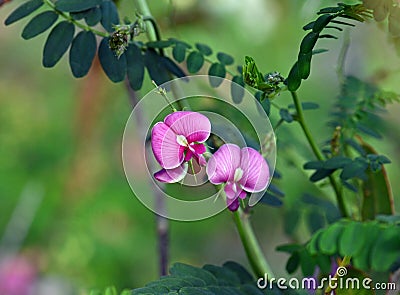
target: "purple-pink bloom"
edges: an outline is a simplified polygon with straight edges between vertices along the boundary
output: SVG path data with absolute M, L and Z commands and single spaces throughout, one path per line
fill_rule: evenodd
M 200 113 L 188 111 L 177 111 L 165 117 L 164 122 L 159 122 L 155 124 L 152 130 L 151 141 L 153 153 L 157 161 L 163 169 L 155 173 L 153 177 L 162 182 L 173 183 L 182 180 L 186 175 L 188 167 L 188 163 L 193 157 L 202 167 L 207 163 L 203 155 L 207 151 L 204 143 L 210 135 L 211 129 L 211 124 L 208 118 Z
M 241 149 L 236 144 L 223 144 L 213 155 L 209 160 L 206 169 L 207 174 L 211 183 L 216 184 L 221 184 L 225 183 L 224 190 L 226 194 L 228 207 L 232 211 L 236 211 L 239 206 L 239 199 L 245 199 L 247 192 L 251 193 L 260 192 L 267 188 L 270 176 L 268 164 L 261 154 L 253 148 L 246 147 Z

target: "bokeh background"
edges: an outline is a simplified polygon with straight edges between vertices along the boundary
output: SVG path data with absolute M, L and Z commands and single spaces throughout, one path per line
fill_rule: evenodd
M 0 8 L 0 260 L 3 269 L 11 265 L 20 272 L 28 283 L 34 282 L 40 294 L 85 294 L 91 288 L 103 288 L 109 285 L 117 285 L 117 289 L 139 287 L 158 276 L 155 216 L 135 198 L 125 179 L 121 158 L 121 144 L 124 127 L 131 110 L 131 105 L 123 84 L 112 84 L 95 63 L 88 77 L 81 79 L 73 79 L 65 56 L 54 69 L 44 69 L 41 64 L 41 54 L 47 33 L 29 41 L 23 41 L 19 34 L 29 18 L 6 28 L 2 22 L 22 1 L 14 0 Z M 327 6 L 335 1 L 249 0 L 148 0 L 150 7 L 161 28 L 163 37 L 176 37 L 191 43 L 200 42 L 208 44 L 216 51 L 224 51 L 234 56 L 237 64 L 241 64 L 246 54 L 254 57 L 262 72 L 279 71 L 285 76 L 296 58 L 300 41 L 304 34 L 301 27 L 315 18 L 315 13 L 322 5 Z M 277 274 L 287 276 L 285 271 L 286 255 L 274 251 L 276 246 L 292 239 L 305 240 L 310 236 L 303 217 L 298 220 L 299 227 L 291 237 L 286 234 L 285 221 L 294 208 L 301 213 L 317 208 L 297 205 L 303 190 L 311 189 L 306 175 L 300 168 L 310 153 L 299 133 L 299 128 L 294 124 L 280 127 L 278 131 L 278 168 L 283 176 L 278 185 L 286 194 L 282 208 L 259 205 L 253 217 L 255 227 L 266 254 Z M 224 212 L 214 217 L 200 222 L 170 222 L 170 261 L 188 263 L 200 266 L 207 263 L 220 264 L 230 259 L 248 265 L 229 212 Z M 345 72 L 379 83 L 384 89 L 400 92 L 400 59 L 390 42 L 384 25 L 377 25 L 373 22 L 358 26 L 350 32 L 351 43 Z M 319 47 L 330 48 L 330 52 L 314 57 L 311 78 L 301 87 L 300 96 L 306 100 L 318 102 L 322 109 L 307 113 L 307 119 L 320 144 L 332 135 L 326 125 L 330 109 L 339 90 L 336 69 L 338 54 L 344 38 L 334 41 L 321 41 Z M 384 122 L 378 126 L 384 135 L 383 141 L 369 140 L 380 152 L 393 160 L 387 167 L 397 201 L 396 208 L 400 210 L 399 188 L 400 164 L 400 105 L 389 105 Z M 121 14 L 134 18 L 134 9 L 131 1 L 121 0 Z M 283 106 L 290 103 L 289 94 L 283 94 L 276 100 Z M 152 88 L 148 80 L 142 90 L 143 95 Z

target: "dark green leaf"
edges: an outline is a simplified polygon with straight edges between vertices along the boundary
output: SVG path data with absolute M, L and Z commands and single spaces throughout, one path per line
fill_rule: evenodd
M 88 31 L 81 31 L 74 39 L 71 46 L 69 57 L 69 61 L 72 73 L 77 78 L 84 77 L 88 72 L 91 66 L 96 53 L 97 45 L 95 36 L 92 32 Z
M 371 254 L 371 266 L 373 270 L 378 271 L 388 271 L 392 265 L 400 256 L 400 226 L 393 226 L 395 227 L 390 227 L 382 231 L 380 235 L 372 249 Z
M 321 255 L 317 255 L 316 258 L 316 262 L 318 266 L 319 266 L 322 273 L 323 274 L 329 274 L 331 271 L 331 260 L 329 256 Z
M 57 0 L 55 3 L 56 9 L 66 12 L 76 12 L 86 10 L 94 7 L 101 4 L 103 0 L 87 0 L 83 1 L 81 0 Z
M 100 62 L 102 67 L 104 71 L 108 77 L 112 82 L 120 82 L 124 80 L 126 75 L 127 67 L 126 59 L 125 54 L 121 55 L 119 59 L 115 56 L 113 51 L 109 47 L 109 38 L 107 37 L 102 40 L 99 47 L 98 53 Z
M 222 267 L 208 264 L 203 266 L 203 268 L 215 276 L 219 282 L 224 281 L 228 284 L 232 284 L 237 285 L 235 284 L 240 284 L 240 280 L 236 273 L 229 269 L 230 268 Z
M 343 232 L 339 241 L 339 253 L 344 256 L 348 255 L 349 256 L 353 256 L 357 254 L 361 249 L 365 243 L 365 239 L 368 239 L 368 234 L 367 227 L 360 222 L 351 222 L 348 226 L 344 227 Z
M 348 26 L 355 27 L 355 25 L 350 23 L 337 20 L 333 20 L 330 22 L 337 24 L 344 25 Z
M 385 156 L 383 155 L 378 155 L 378 159 L 377 159 L 380 164 L 390 164 L 391 162 L 392 161 Z
M 334 171 L 335 170 L 321 169 L 317 169 L 310 177 L 310 181 L 315 182 L 319 181 L 327 177 L 333 173 Z
M 30 39 L 44 32 L 48 29 L 55 23 L 58 18 L 58 14 L 53 11 L 46 11 L 37 15 L 28 22 L 28 23 L 23 30 L 21 37 L 25 39 Z
M 109 0 L 106 0 L 101 3 L 100 9 L 101 7 L 102 16 L 101 23 L 104 28 L 109 32 L 113 32 L 114 31 L 113 26 L 119 24 L 119 17 L 117 8 L 114 2 Z
M 154 49 L 148 49 L 144 55 L 145 59 L 145 65 L 150 76 L 152 80 L 154 80 L 157 85 L 161 85 L 166 82 L 170 80 L 170 76 L 169 73 L 164 65 L 161 58 L 156 52 Z
M 239 75 L 232 77 L 231 90 L 231 94 L 233 102 L 237 104 L 241 103 L 242 100 L 244 96 L 244 85 L 243 76 Z
M 221 84 L 223 80 L 219 78 L 224 78 L 225 78 L 226 72 L 225 66 L 220 63 L 213 63 L 210 67 L 208 73 L 209 77 L 208 75 L 209 81 L 211 86 L 215 88 L 217 87 Z M 219 77 L 218 78 L 214 78 L 217 77 Z
M 300 258 L 300 265 L 304 276 L 309 277 L 313 275 L 315 269 L 316 263 L 314 259 L 315 258 L 311 256 L 306 249 L 303 249 L 303 250 L 299 252 Z
M 80 20 L 84 19 L 86 15 L 89 11 L 91 9 L 77 12 L 73 12 L 69 13 L 71 17 L 75 20 Z
M 166 48 L 172 45 L 174 43 L 170 40 L 161 40 L 159 41 L 151 41 L 146 43 L 146 46 L 152 48 Z
M 186 52 L 186 48 L 183 44 L 179 43 L 175 45 L 172 50 L 172 53 L 175 60 L 180 63 L 184 61 L 185 59 Z
M 11 24 L 29 15 L 38 9 L 44 4 L 43 0 L 32 0 L 24 3 L 16 9 L 9 15 L 5 21 L 6 26 Z
M 99 7 L 95 7 L 86 12 L 85 21 L 86 22 L 88 26 L 93 26 L 97 25 L 100 21 L 102 17 L 102 12 L 100 8 Z
M 140 47 L 135 44 L 130 44 L 127 49 L 125 53 L 127 66 L 128 66 L 127 71 L 129 83 L 133 90 L 138 90 L 142 87 L 144 76 L 144 59 Z
M 310 161 L 312 162 L 308 162 L 303 165 L 303 169 L 308 170 L 321 169 L 323 167 L 323 163 L 325 162 L 319 161 Z
M 381 139 L 382 137 L 379 133 L 364 125 L 360 123 L 357 123 L 356 128 L 357 126 L 357 129 L 365 134 L 378 139 Z
M 262 99 L 259 101 L 261 105 L 261 110 L 259 104 L 257 104 L 257 108 L 261 115 L 262 114 L 263 116 L 264 112 L 268 116 L 270 115 L 271 103 L 272 102 L 268 99 Z
M 207 288 L 203 288 L 189 287 L 185 287 L 181 289 L 180 289 L 179 293 L 175 293 L 178 295 L 214 295 L 215 293 L 211 291 L 206 289 Z
M 299 76 L 303 79 L 307 79 L 310 74 L 311 68 L 312 51 L 311 51 L 307 53 L 300 53 L 298 57 L 298 70 Z
M 162 56 L 161 59 L 161 61 L 166 69 L 173 75 L 179 78 L 187 77 L 184 71 L 168 57 L 164 56 Z
M 379 225 L 374 223 L 367 223 L 363 226 L 367 226 L 368 238 L 364 240 L 364 242 L 363 246 L 356 256 L 353 257 L 353 264 L 355 267 L 365 271 L 370 270 L 371 266 L 371 252 L 372 248 L 379 238 L 379 235 L 381 231 L 381 229 Z
M 324 39 L 322 38 L 333 39 L 337 39 L 339 38 L 335 36 L 330 34 L 322 34 L 324 35 L 320 35 L 319 38 Z
M 293 121 L 293 116 L 289 113 L 288 109 L 281 108 L 279 112 L 281 119 L 288 123 L 294 122 Z
M 312 29 L 315 23 L 315 21 L 313 21 L 307 24 L 308 25 L 303 26 L 303 30 L 307 31 L 308 30 Z
M 174 276 L 166 276 L 168 277 L 163 277 L 158 281 L 147 284 L 146 287 L 159 288 L 166 289 L 170 291 L 178 291 L 182 288 L 188 286 L 192 286 L 191 283 L 183 278 L 178 277 Z M 162 293 L 160 294 L 164 294 L 166 293 Z
M 232 261 L 229 261 L 225 263 L 224 262 L 223 266 L 229 269 L 238 275 L 239 278 L 241 283 L 248 283 L 253 281 L 253 277 L 252 276 L 244 267 L 237 263 Z
M 203 55 L 208 56 L 212 54 L 212 50 L 208 45 L 200 43 L 196 43 L 195 45 L 198 51 L 202 53 Z
M 344 166 L 340 176 L 342 180 L 346 180 L 357 177 L 357 178 L 364 179 L 366 178 L 366 174 L 365 172 L 368 167 L 368 163 L 364 160 L 360 159 L 356 159 L 356 160 Z
M 56 64 L 61 58 L 67 50 L 71 43 L 73 39 L 75 28 L 73 24 L 67 21 L 63 21 L 58 24 L 53 28 L 48 37 L 45 44 L 43 54 L 43 58 L 42 62 L 44 67 L 52 67 L 56 65 Z
M 187 59 L 187 66 L 189 73 L 193 74 L 198 72 L 202 67 L 204 63 L 204 55 L 197 51 L 194 51 L 190 53 Z
M 324 14 L 319 17 L 318 18 L 315 22 L 313 28 L 313 32 L 316 33 L 320 33 L 328 24 L 334 17 L 334 16 L 328 14 Z
M 323 213 L 323 212 L 315 210 L 313 207 L 308 214 L 308 218 L 307 219 L 309 228 L 311 232 L 311 233 L 315 233 L 318 230 L 324 227 L 326 223 L 324 214 Z
M 275 185 L 271 183 L 268 188 L 268 191 L 280 197 L 284 197 L 285 196 L 284 192 L 283 192 Z
M 285 213 L 284 224 L 284 230 L 286 234 L 291 235 L 295 232 L 299 223 L 300 218 L 300 214 L 299 210 L 290 210 Z
M 298 66 L 298 62 L 296 62 L 291 69 L 288 76 L 287 81 L 288 89 L 291 91 L 295 91 L 300 87 L 301 83 L 301 78 L 299 74 Z
M 317 109 L 319 108 L 319 104 L 312 102 L 302 102 L 301 105 L 304 111 L 305 110 L 312 110 Z M 289 104 L 288 107 L 290 109 L 295 109 L 295 105 L 293 104 Z
M 331 13 L 335 13 L 339 12 L 343 10 L 343 7 L 337 6 L 339 7 L 327 7 L 322 9 L 317 13 L 320 14 Z
M 338 242 L 341 235 L 343 231 L 344 227 L 342 223 L 335 223 L 323 231 L 319 240 L 319 248 L 322 254 L 332 255 L 338 252 Z
M 353 162 L 352 161 L 350 158 L 342 156 L 336 156 L 332 158 L 331 158 L 324 162 L 323 167 L 325 169 L 337 169 L 342 168 L 348 164 Z
M 283 203 L 279 198 L 272 194 L 268 192 L 266 192 L 260 200 L 260 203 L 268 205 L 275 207 L 279 207 L 283 205 Z
M 234 63 L 234 58 L 230 55 L 222 52 L 218 52 L 217 54 L 217 58 L 220 62 L 222 64 L 226 66 L 231 65 Z
M 313 50 L 312 51 L 312 55 L 315 55 L 327 52 L 330 50 L 326 49 L 315 49 Z
M 343 32 L 343 29 L 337 26 L 336 26 L 329 25 L 325 27 L 328 28 L 329 28 L 337 30 L 341 32 L 342 30 Z
M 287 244 L 279 246 L 276 249 L 277 251 L 289 253 L 291 254 L 300 251 L 303 247 L 304 246 L 297 244 Z
M 292 254 L 288 260 L 286 266 L 286 271 L 290 274 L 294 273 L 299 266 L 300 264 L 300 256 L 298 252 L 296 252 Z
M 315 45 L 318 39 L 319 35 L 320 34 L 313 32 L 309 32 L 303 39 L 300 46 L 300 53 L 307 53 L 311 52 Z
M 215 276 L 211 273 L 209 271 L 185 264 L 181 263 L 176 263 L 171 267 L 170 271 L 171 275 L 180 276 L 178 277 L 192 276 L 199 279 L 203 280 L 206 284 L 210 285 L 218 283 L 217 282 Z
M 312 255 L 316 255 L 320 253 L 320 248 L 319 246 L 321 237 L 324 232 L 324 230 L 320 230 L 313 234 L 313 235 L 311 239 L 308 243 L 306 247 L 306 248 L 309 252 Z

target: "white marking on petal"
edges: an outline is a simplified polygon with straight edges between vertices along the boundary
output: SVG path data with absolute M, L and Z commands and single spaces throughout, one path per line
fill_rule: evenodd
M 234 182 L 238 182 L 242 179 L 244 172 L 241 168 L 236 168 L 235 172 L 234 173 Z
M 187 140 L 185 136 L 183 135 L 177 135 L 177 136 L 176 140 L 179 145 L 186 147 L 189 145 Z

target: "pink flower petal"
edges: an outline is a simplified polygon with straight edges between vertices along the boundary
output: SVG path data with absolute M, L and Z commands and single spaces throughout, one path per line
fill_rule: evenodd
M 239 194 L 239 198 L 241 199 L 245 199 L 247 195 L 247 193 L 243 190 L 241 190 Z
M 180 166 L 176 168 L 172 169 L 163 169 L 155 173 L 154 176 L 158 181 L 168 183 L 175 183 L 180 181 L 186 176 L 188 168 L 188 165 L 189 164 L 185 163 Z
M 219 184 L 233 180 L 235 169 L 239 166 L 240 162 L 240 149 L 237 145 L 231 144 L 224 144 L 215 152 L 209 160 L 206 168 L 206 172 L 209 178 L 209 181 L 214 184 Z
M 207 162 L 203 155 L 199 155 L 197 159 L 198 162 L 200 166 L 206 166 Z
M 159 122 L 154 125 L 152 132 L 151 139 L 152 149 L 156 159 L 161 166 L 166 169 L 172 169 L 178 167 L 183 161 L 183 154 L 185 147 L 180 146 L 177 141 L 177 135 L 172 131 L 170 127 L 164 123 Z
M 237 189 L 238 188 L 236 184 L 231 182 L 229 182 L 225 185 L 224 189 L 227 199 L 236 199 L 237 197 L 238 192 Z
M 205 145 L 200 143 L 201 144 L 192 144 L 194 143 L 190 144 L 190 148 L 197 154 L 199 155 L 204 153 L 206 152 L 206 148 Z
M 194 154 L 193 153 L 191 150 L 187 149 L 186 154 L 184 160 L 186 162 L 191 160 Z
M 168 115 L 164 121 L 167 125 L 171 127 L 174 132 L 178 135 L 184 135 L 189 143 L 196 142 L 205 142 L 210 135 L 211 129 L 211 124 L 208 118 L 200 113 L 188 111 L 179 111 Z
M 234 211 L 238 210 L 240 203 L 238 198 L 237 198 L 233 200 L 231 200 L 227 199 L 227 203 L 228 207 L 229 210 L 234 212 Z
M 267 187 L 270 176 L 268 164 L 267 163 L 260 153 L 252 148 L 246 147 L 241 150 L 241 159 L 240 166 L 243 170 L 243 175 L 240 181 L 244 190 L 248 192 L 259 192 L 263 190 Z

